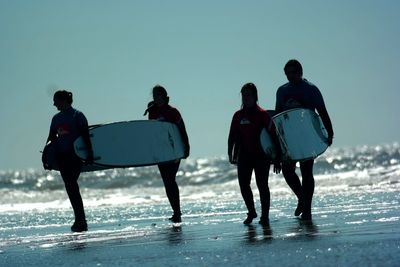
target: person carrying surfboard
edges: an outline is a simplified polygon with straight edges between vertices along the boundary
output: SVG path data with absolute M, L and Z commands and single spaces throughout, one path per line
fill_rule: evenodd
M 267 111 L 258 106 L 258 95 L 256 86 L 252 83 L 247 83 L 241 88 L 242 104 L 242 108 L 233 114 L 228 140 L 228 154 L 230 163 L 237 164 L 237 171 L 239 184 L 242 196 L 248 211 L 247 216 L 243 223 L 247 225 L 252 223 L 253 219 L 257 217 L 253 196 L 250 184 L 253 169 L 255 173 L 256 181 L 260 196 L 262 212 L 259 223 L 265 225 L 269 225 L 270 193 L 268 185 L 268 180 L 271 161 L 264 152 L 261 146 L 260 137 L 261 131 L 266 127 L 276 145 L 278 156 L 280 153 L 279 142 L 275 132 L 275 126 Z M 280 162 L 276 161 L 274 164 L 274 173 L 280 173 Z
M 188 157 L 190 153 L 190 145 L 184 122 L 180 113 L 176 108 L 169 105 L 169 97 L 165 88 L 157 84 L 152 90 L 153 100 L 149 103 L 144 115 L 148 115 L 149 120 L 157 120 L 164 121 L 176 124 L 180 132 L 185 147 L 184 158 Z M 158 164 L 158 168 L 163 181 L 169 202 L 173 211 L 173 216 L 168 219 L 174 223 L 181 223 L 181 216 L 180 199 L 179 188 L 176 182 L 176 175 L 180 164 L 180 160 L 177 161 L 168 163 Z
M 72 93 L 64 90 L 58 90 L 53 96 L 54 105 L 60 112 L 55 114 L 52 119 L 48 138 L 46 143 L 54 142 L 56 147 L 56 158 L 61 176 L 64 182 L 66 191 L 69 197 L 75 216 L 75 221 L 71 228 L 72 232 L 80 232 L 88 230 L 82 199 L 79 188 L 78 181 L 81 172 L 82 162 L 77 156 L 74 151 L 74 142 L 79 136 L 83 137 L 85 143 L 88 148 L 89 154 L 87 161 L 89 163 L 93 161 L 93 153 L 89 135 L 87 119 L 83 113 L 77 110 L 72 107 L 73 97 Z
M 304 108 L 313 110 L 318 112 L 328 134 L 327 143 L 330 147 L 334 134 L 331 121 L 325 105 L 324 100 L 320 91 L 315 85 L 303 78 L 303 69 L 301 63 L 295 59 L 291 59 L 285 64 L 284 71 L 289 82 L 278 88 L 276 95 L 276 103 L 275 110 L 277 113 L 296 108 Z M 302 176 L 302 183 L 296 173 L 296 161 L 283 162 L 282 167 L 282 173 L 287 183 L 298 198 L 298 203 L 294 214 L 304 220 L 312 220 L 312 214 L 311 209 L 312 205 L 312 201 L 315 185 L 313 174 L 313 169 L 314 159 L 299 162 Z M 302 143 L 302 140 L 297 141 Z

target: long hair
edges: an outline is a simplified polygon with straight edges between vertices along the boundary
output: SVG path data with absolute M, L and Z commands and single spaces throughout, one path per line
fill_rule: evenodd
M 257 89 L 254 83 L 247 83 L 243 85 L 241 89 L 241 94 L 245 93 L 244 92 L 244 91 L 249 90 L 255 98 L 257 104 L 258 100 L 258 94 Z M 244 105 L 243 106 L 243 101 L 242 104 L 242 109 Z

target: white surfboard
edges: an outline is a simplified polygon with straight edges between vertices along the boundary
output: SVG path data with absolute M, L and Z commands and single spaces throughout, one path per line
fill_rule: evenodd
M 282 161 L 302 161 L 316 158 L 324 152 L 328 148 L 327 141 L 327 133 L 319 116 L 313 111 L 309 109 L 296 108 L 278 114 L 273 117 L 282 152 Z M 265 130 L 264 136 L 263 133 L 260 138 L 264 151 L 273 150 L 272 143 L 269 136 Z
M 273 160 L 275 160 L 277 157 L 276 147 L 270 135 L 266 129 L 264 128 L 261 133 L 260 138 L 261 145 L 265 154 L 267 155 L 268 159 Z
M 120 168 L 152 165 L 177 160 L 184 157 L 184 147 L 178 127 L 172 123 L 153 120 L 139 120 L 135 121 L 129 121 L 106 124 L 94 127 L 89 130 L 94 154 L 94 164 L 110 167 Z M 81 137 L 75 141 L 75 151 L 78 156 L 83 159 L 87 159 L 87 151 Z

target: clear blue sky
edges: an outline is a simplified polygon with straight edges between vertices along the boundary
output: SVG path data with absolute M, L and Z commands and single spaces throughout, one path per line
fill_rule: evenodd
M 400 141 L 399 98 L 400 20 L 398 15 L 400 1 L 362 1 L 354 0 L 324 1 L 315 0 L 301 1 L 206 0 L 200 1 L 155 0 L 139 1 L 61 1 L 53 0 L 21 1 L 0 0 L 0 149 L 0 170 L 35 168 L 41 168 L 39 152 L 45 143 L 51 118 L 57 111 L 52 105 L 52 94 L 57 86 L 74 92 L 74 107 L 84 112 L 91 124 L 128 120 L 145 119 L 142 115 L 147 103 L 151 98 L 151 88 L 156 84 L 164 85 L 168 90 L 172 104 L 180 110 L 186 123 L 192 147 L 192 158 L 226 155 L 228 130 L 233 113 L 240 107 L 240 87 L 247 82 L 254 82 L 259 90 L 259 105 L 270 110 L 274 107 L 276 89 L 287 81 L 282 68 L 289 58 L 297 58 L 303 64 L 304 77 L 320 87 L 335 129 L 334 147 L 383 144 Z

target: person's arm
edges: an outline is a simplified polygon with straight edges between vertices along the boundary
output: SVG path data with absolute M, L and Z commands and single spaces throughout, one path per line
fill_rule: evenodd
M 269 117 L 267 121 L 268 121 L 268 124 L 267 129 L 270 135 L 276 149 L 276 158 L 273 162 L 274 166 L 274 173 L 280 173 L 281 169 L 281 164 L 282 154 L 279 138 L 276 133 L 276 130 L 275 125 L 272 119 L 272 118 Z
M 238 128 L 237 130 L 235 115 L 232 119 L 232 120 L 228 137 L 228 152 L 229 162 L 232 164 L 236 164 L 237 162 L 238 145 L 237 141 L 238 137 Z
M 321 118 L 321 119 L 326 130 L 327 130 L 328 136 L 327 144 L 330 146 L 332 144 L 334 135 L 332 123 L 329 115 L 326 108 L 324 100 L 321 93 L 317 87 L 315 99 L 316 99 L 316 105 L 316 109 Z
M 329 114 L 328 113 L 326 109 L 327 108 L 321 108 L 316 110 L 318 111 L 318 112 L 325 127 L 328 133 L 328 138 L 327 142 L 329 146 L 332 144 L 334 134 L 332 125 Z
M 52 130 L 50 130 L 49 133 L 48 137 L 46 141 L 46 145 L 47 144 L 50 142 L 54 142 L 56 140 L 57 136 L 56 132 Z
M 46 141 L 46 146 L 49 142 L 53 142 L 55 141 L 57 137 L 57 133 L 54 129 L 53 124 L 54 126 L 54 116 L 52 120 L 53 121 L 51 121 L 49 133 L 48 137 Z
M 278 89 L 276 93 L 276 97 L 275 110 L 276 114 L 277 114 L 283 111 L 283 108 L 281 98 L 280 90 Z
M 189 157 L 190 151 L 190 147 L 189 140 L 184 121 L 179 111 L 175 108 L 170 108 L 168 112 L 165 115 L 165 116 L 169 122 L 176 124 L 179 130 L 184 146 L 184 157 L 185 159 Z M 152 117 L 150 113 L 149 114 L 149 119 Z
M 185 124 L 182 118 L 176 125 L 177 125 L 181 135 L 183 143 L 184 143 L 185 149 L 184 154 L 184 158 L 185 158 L 189 157 L 190 153 L 190 145 L 189 140 L 186 129 Z
M 88 153 L 88 155 L 85 161 L 87 164 L 93 163 L 93 153 L 92 142 L 91 144 L 89 129 L 88 122 L 85 116 L 81 112 L 81 117 L 79 121 L 80 134 L 87 149 Z
M 93 163 L 94 158 L 92 144 L 90 138 L 89 130 L 88 125 L 87 127 L 83 127 L 82 132 L 81 130 L 81 135 L 83 139 L 83 140 L 88 152 L 88 156 L 85 161 L 87 163 Z

